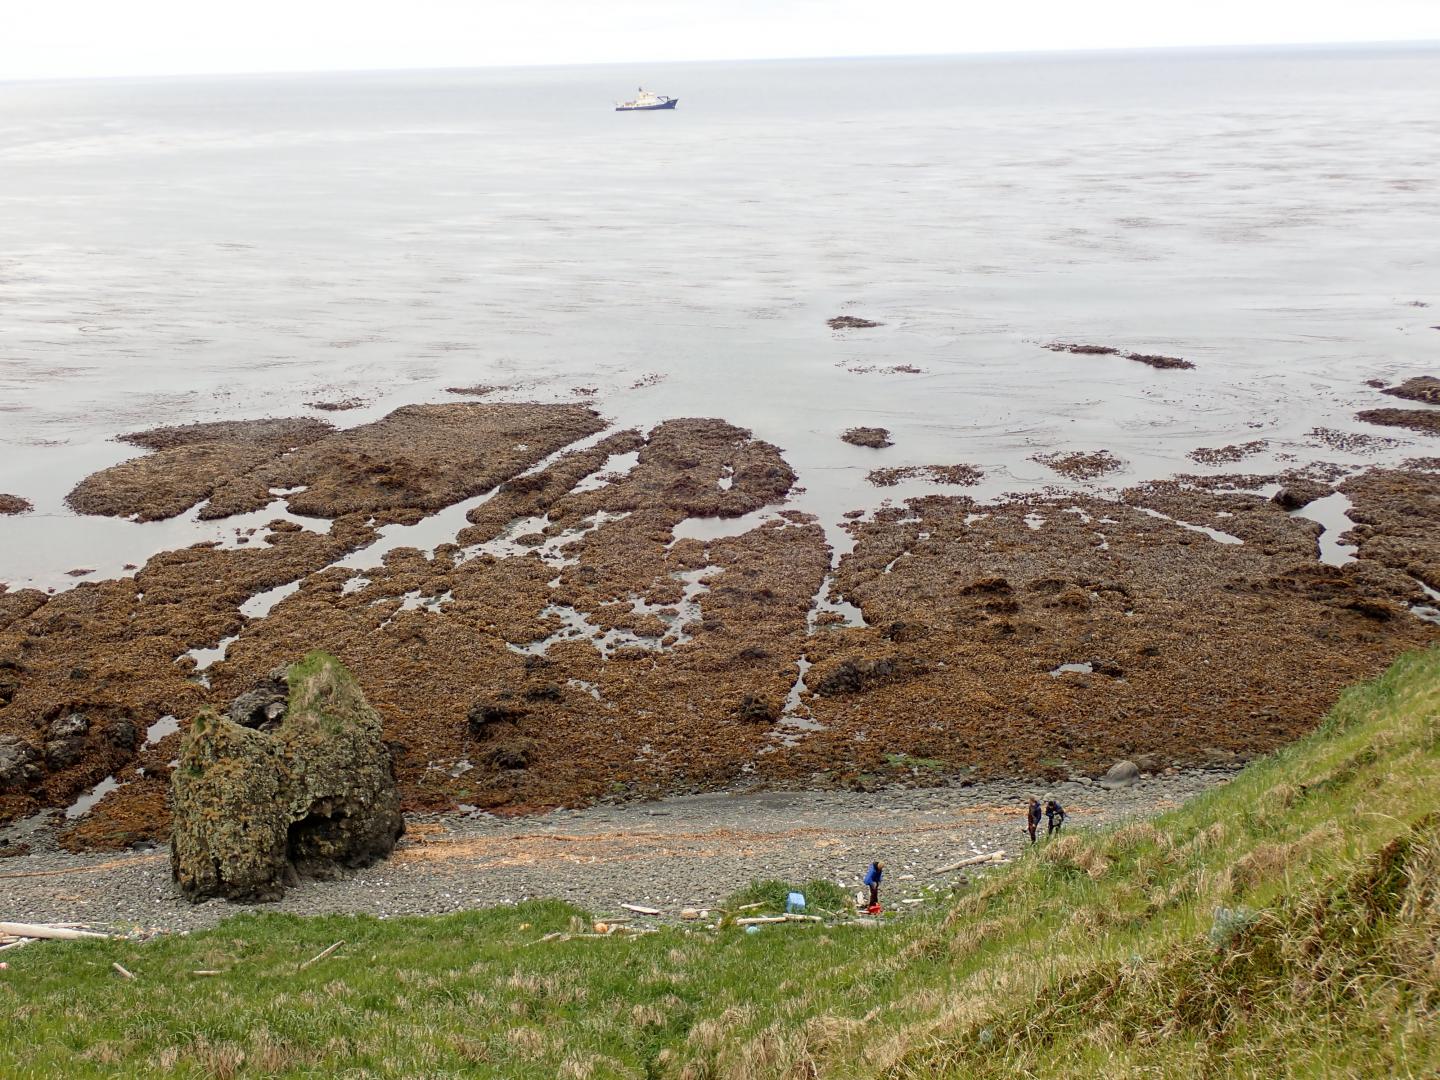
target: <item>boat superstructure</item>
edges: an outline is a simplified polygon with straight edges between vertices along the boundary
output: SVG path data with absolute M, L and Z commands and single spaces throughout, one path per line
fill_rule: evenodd
M 679 99 L 663 95 L 658 95 L 641 87 L 638 90 L 636 99 L 626 102 L 616 102 L 615 111 L 651 111 L 667 109 L 675 109 Z

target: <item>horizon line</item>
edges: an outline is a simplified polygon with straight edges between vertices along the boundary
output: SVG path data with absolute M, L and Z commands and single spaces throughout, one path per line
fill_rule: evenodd
M 671 60 L 643 59 L 488 64 L 378 67 L 289 68 L 151 73 L 120 73 L 81 75 L 0 75 L 0 86 L 39 83 L 60 83 L 135 80 L 180 80 L 210 78 L 251 78 L 273 76 L 303 76 L 393 74 L 408 73 L 610 67 L 645 65 L 700 65 L 820 61 L 922 60 L 1158 53 L 1213 53 L 1255 51 L 1288 51 L 1399 48 L 1440 48 L 1440 38 L 1350 41 L 1261 42 L 1212 44 L 1100 46 L 1073 48 L 995 49 L 965 52 L 802 55 L 774 57 L 733 57 Z

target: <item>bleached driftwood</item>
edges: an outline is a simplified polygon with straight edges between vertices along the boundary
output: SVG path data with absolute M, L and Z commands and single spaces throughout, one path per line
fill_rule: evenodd
M 991 853 L 969 857 L 938 868 L 934 873 L 947 873 L 967 866 L 993 862 L 1003 861 L 1006 852 L 999 850 Z
M 320 953 L 299 965 L 298 971 L 302 971 L 331 954 L 345 943 L 343 939 L 328 947 Z
M 823 922 L 822 917 L 813 915 L 789 914 L 741 918 L 735 920 L 735 925 L 755 925 L 791 922 Z
M 112 962 L 112 968 L 123 977 L 127 980 L 134 980 L 136 976 L 117 962 Z
M 0 935 L 15 937 L 56 940 L 102 939 L 109 938 L 109 934 L 43 924 L 0 922 Z
M 661 910 L 656 908 L 645 906 L 626 903 L 621 903 L 619 906 L 623 908 L 643 915 L 652 916 L 657 916 L 661 914 Z

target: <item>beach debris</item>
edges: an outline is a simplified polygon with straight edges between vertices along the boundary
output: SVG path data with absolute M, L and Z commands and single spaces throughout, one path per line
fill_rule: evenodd
M 945 865 L 936 869 L 935 873 L 948 873 L 969 866 L 982 864 L 1003 862 L 1005 858 L 1005 850 L 998 850 L 993 852 L 968 857 Z
M 112 962 L 111 968 L 127 980 L 135 980 L 136 976 L 118 962 Z
M 0 934 L 8 937 L 53 940 L 109 939 L 112 935 L 99 932 L 50 924 L 40 924 L 13 922 L 0 922 Z
M 275 899 L 300 878 L 332 878 L 387 857 L 404 830 L 390 749 L 381 740 L 381 721 L 343 665 L 324 653 L 313 653 L 288 670 L 289 708 L 273 733 L 256 730 L 211 713 L 202 713 L 189 727 L 173 777 L 174 822 L 171 849 L 172 870 L 186 898 Z
M 753 926 L 793 922 L 823 922 L 822 916 L 793 913 L 771 916 L 757 916 L 742 918 L 734 920 L 736 926 Z
M 619 906 L 627 910 L 648 916 L 657 916 L 663 913 L 660 909 L 648 906 L 626 903 L 621 903 Z
M 324 949 L 323 951 L 300 964 L 297 970 L 302 972 L 319 961 L 329 956 L 346 943 L 343 938 Z

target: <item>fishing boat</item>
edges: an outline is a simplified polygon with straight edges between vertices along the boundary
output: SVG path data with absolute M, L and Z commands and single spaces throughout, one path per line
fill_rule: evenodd
M 616 102 L 615 111 L 651 111 L 667 109 L 674 109 L 678 103 L 678 99 L 663 95 L 658 95 L 646 90 L 642 87 L 638 89 L 637 98 L 627 102 Z

